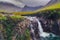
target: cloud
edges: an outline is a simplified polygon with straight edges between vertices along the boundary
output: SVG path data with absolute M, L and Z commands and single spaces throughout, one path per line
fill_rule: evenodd
M 30 7 L 35 7 L 40 6 L 44 6 L 50 2 L 52 0 L 20 0 L 21 2 Z

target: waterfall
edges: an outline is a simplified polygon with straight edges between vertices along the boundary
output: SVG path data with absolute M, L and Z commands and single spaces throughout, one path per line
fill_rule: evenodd
M 50 33 L 48 33 L 44 32 L 42 26 L 41 27 L 41 22 L 36 18 L 37 23 L 38 22 L 39 34 L 41 37 L 48 37 Z
M 55 37 L 55 36 L 53 33 L 50 33 L 44 32 L 42 27 L 41 23 L 37 17 L 26 17 L 28 16 L 24 17 L 28 19 L 31 21 L 37 22 L 38 24 L 38 29 L 39 31 L 38 32 L 40 37 L 44 37 L 42 38 L 49 37 L 51 35 L 49 34 L 53 34 L 52 36 Z
M 44 32 L 42 27 L 41 23 L 38 18 L 34 17 L 25 17 L 28 19 L 32 21 L 36 21 L 38 23 L 38 27 L 39 31 L 38 34 L 39 32 L 40 37 L 48 37 L 50 33 L 48 33 Z

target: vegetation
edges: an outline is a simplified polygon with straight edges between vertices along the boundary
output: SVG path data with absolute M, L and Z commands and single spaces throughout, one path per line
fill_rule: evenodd
M 55 3 L 57 4 L 54 4 L 47 6 L 43 8 L 39 8 L 38 10 L 25 12 L 26 11 L 22 12 L 13 12 L 14 15 L 29 15 L 33 14 L 33 15 L 38 12 L 43 12 L 41 11 L 49 10 L 60 9 L 60 3 Z
M 29 29 L 26 28 L 23 33 L 21 33 L 22 32 L 21 29 L 23 29 L 23 28 L 21 28 L 22 26 L 20 26 L 18 24 L 20 24 L 21 25 L 20 22 L 24 21 L 25 19 L 24 19 L 24 16 L 37 16 L 37 17 L 42 17 L 43 16 L 43 19 L 46 19 L 49 20 L 49 22 L 51 22 L 51 19 L 54 22 L 54 27 L 53 28 L 55 28 L 55 26 L 57 27 L 60 28 L 60 26 L 57 21 L 60 19 L 60 9 L 55 9 L 55 10 L 46 10 L 46 11 L 38 12 L 34 14 L 31 14 L 31 15 L 24 15 L 24 16 L 20 16 L 20 15 L 14 15 L 14 16 L 5 16 L 6 15 L 0 14 L 0 24 L 2 24 L 2 27 L 3 29 L 2 30 L 0 25 L 0 30 L 3 31 L 1 33 L 4 33 L 2 35 L 4 39 L 4 40 L 12 40 L 15 39 L 15 40 L 30 40 L 30 32 L 29 32 Z M 47 37 L 48 38 L 48 40 L 60 40 L 60 37 L 59 36 L 53 37 L 51 35 L 49 37 Z M 60 32 L 60 29 L 58 29 L 58 32 L 54 31 L 59 34 L 58 35 L 60 35 L 59 31 Z M 59 26 L 56 26 L 55 23 L 58 24 Z M 53 31 L 52 29 L 51 31 Z M 50 26 L 50 25 L 47 25 Z M 49 23 L 48 23 L 49 24 Z M 53 32 L 54 33 L 54 32 Z M 15 37 L 16 36 L 16 37 Z M 14 37 L 15 37 L 15 38 Z
M 13 34 L 16 34 L 12 32 L 15 31 L 16 29 L 13 28 L 18 27 L 17 25 L 19 22 L 23 21 L 24 18 L 23 16 L 0 16 L 0 22 L 3 26 L 2 27 L 4 28 L 1 31 L 4 29 L 4 32 L 2 32 L 4 34 L 3 37 L 5 40 L 12 40 L 12 36 L 13 36 Z M 29 37 L 30 37 L 28 29 L 26 29 L 25 34 L 20 35 L 20 37 L 18 35 L 16 36 L 16 40 L 29 40 Z M 1 29 L 1 27 L 0 28 Z M 5 33 L 4 33 L 5 32 Z M 17 34 L 18 34 L 18 33 Z

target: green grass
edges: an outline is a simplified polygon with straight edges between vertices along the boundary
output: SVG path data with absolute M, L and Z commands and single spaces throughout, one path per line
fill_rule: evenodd
M 25 12 L 27 11 L 21 12 L 14 12 L 11 14 L 18 15 L 27 15 L 34 14 L 40 12 L 47 10 L 49 10 L 60 9 L 60 3 L 55 3 L 57 4 L 54 4 L 47 6 L 43 8 L 41 8 L 37 10 L 33 11 L 31 11 Z
M 24 20 L 24 18 L 25 17 L 16 15 L 14 16 L 8 16 L 10 17 L 1 15 L 0 18 L 0 22 L 3 22 L 1 24 L 3 25 L 5 30 L 4 30 L 6 33 L 6 37 L 7 35 L 6 40 L 12 40 L 13 30 L 12 30 L 15 26 L 18 27 L 15 25 L 15 21 L 17 24 L 19 20 L 20 21 Z M 24 34 L 23 34 L 19 36 L 18 34 L 16 39 L 19 40 L 30 40 L 30 34 L 28 29 L 26 29 Z

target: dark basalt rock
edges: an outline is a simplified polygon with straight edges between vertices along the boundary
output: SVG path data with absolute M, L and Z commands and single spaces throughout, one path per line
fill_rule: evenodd
M 41 16 L 37 16 L 41 22 L 43 28 L 45 32 L 51 32 L 57 35 L 60 35 L 60 10 L 58 9 L 56 10 L 50 10 L 42 12 Z M 38 13 L 38 15 L 39 15 L 39 14 Z
M 57 35 L 60 35 L 60 9 L 56 9 L 52 10 L 47 10 L 40 12 L 34 13 L 36 14 L 26 15 L 22 15 L 25 16 L 33 16 L 31 17 L 35 16 L 39 19 L 43 28 L 45 32 L 51 32 Z

